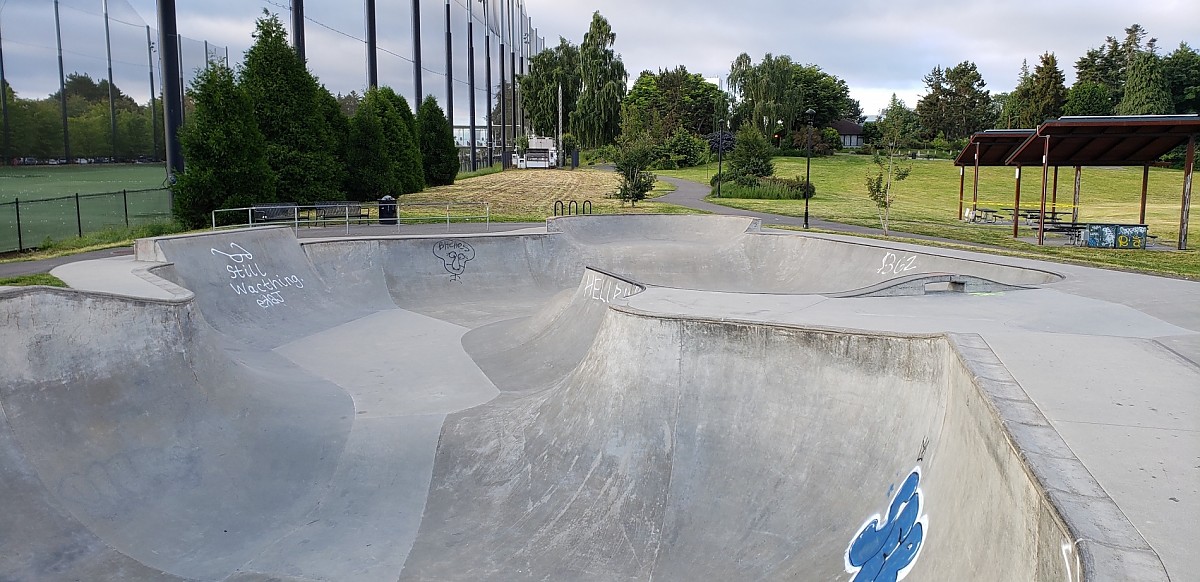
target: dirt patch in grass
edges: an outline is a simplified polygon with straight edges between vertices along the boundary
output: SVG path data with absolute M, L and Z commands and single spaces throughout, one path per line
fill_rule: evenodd
M 491 219 L 495 221 L 520 222 L 538 222 L 554 215 L 556 200 L 568 205 L 572 200 L 582 207 L 585 201 L 589 201 L 594 214 L 627 214 L 646 213 L 691 214 L 700 212 L 678 206 L 647 200 L 632 206 L 612 197 L 616 189 L 619 178 L 615 172 L 590 169 L 564 170 L 537 169 L 533 170 L 511 170 L 462 180 L 451 186 L 430 188 L 423 192 L 405 195 L 400 198 L 401 210 L 406 216 L 418 211 L 419 207 L 406 205 L 448 203 L 485 202 L 490 204 Z M 651 197 L 669 192 L 665 189 L 651 193 Z M 441 211 L 430 208 L 430 214 L 435 215 Z

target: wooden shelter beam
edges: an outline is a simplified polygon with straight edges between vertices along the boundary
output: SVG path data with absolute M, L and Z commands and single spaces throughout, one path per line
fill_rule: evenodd
M 1150 166 L 1148 163 L 1143 166 L 1143 171 L 1141 193 L 1140 205 L 1139 224 L 1145 224 L 1148 188 L 1148 182 Z
M 1018 234 L 1020 209 L 1021 185 L 1021 181 L 1022 167 L 1017 164 L 1015 172 L 1015 188 L 1012 224 L 1013 237 L 1017 238 Z
M 1049 173 L 1050 135 L 1044 136 L 1044 142 L 1042 164 L 1042 181 L 1040 210 L 1038 224 L 1038 229 L 1037 244 L 1040 246 L 1044 244 L 1045 224 L 1045 219 Z
M 1196 140 L 1196 134 L 1189 137 L 1185 159 L 1183 192 L 1182 197 L 1179 234 L 1177 248 L 1181 250 L 1187 250 L 1188 223 L 1190 210 L 1190 202 L 1193 180 L 1195 160 Z

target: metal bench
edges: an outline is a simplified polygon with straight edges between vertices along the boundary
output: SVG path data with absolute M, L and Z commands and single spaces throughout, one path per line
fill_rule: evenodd
M 298 210 L 296 202 L 281 202 L 279 203 L 261 203 L 253 204 L 251 213 L 252 219 L 252 223 L 263 222 L 294 221 L 298 219 Z
M 322 201 L 315 204 L 315 215 L 314 219 L 322 222 L 322 226 L 329 221 L 343 221 L 348 222 L 353 219 L 360 223 L 370 218 L 369 209 L 360 202 L 346 201 Z

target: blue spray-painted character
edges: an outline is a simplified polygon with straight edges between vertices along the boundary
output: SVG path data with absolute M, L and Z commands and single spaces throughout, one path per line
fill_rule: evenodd
M 927 516 L 921 514 L 920 468 L 916 467 L 910 474 L 892 498 L 886 519 L 877 514 L 871 517 L 860 529 L 847 548 L 845 562 L 847 572 L 854 574 L 853 582 L 898 582 L 908 574 L 919 555 L 928 522 Z

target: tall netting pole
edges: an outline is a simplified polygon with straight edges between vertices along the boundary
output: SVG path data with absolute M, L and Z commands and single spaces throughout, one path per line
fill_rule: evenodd
M 115 104 L 115 89 L 112 62 L 112 54 L 111 39 L 108 4 L 108 0 L 103 0 L 102 6 L 104 19 L 108 83 L 108 95 L 110 119 L 110 129 L 111 155 L 114 160 L 117 156 L 117 124 Z
M 11 161 L 11 156 L 10 127 L 8 105 L 8 83 L 5 74 L 3 52 L 3 38 L 2 31 L 0 31 L 0 117 L 2 117 L 2 127 L 0 127 L 2 134 L 2 161 L 0 161 L 0 165 L 8 165 Z
M 65 89 L 65 74 L 63 58 L 61 27 L 59 11 L 59 0 L 54 0 L 55 23 L 57 46 L 60 87 L 60 106 L 63 141 L 63 149 L 65 158 L 67 163 L 71 163 L 70 149 L 68 128 L 67 105 L 67 97 Z
M 175 175 L 184 171 L 184 160 L 178 139 L 178 131 L 183 122 L 182 77 L 180 69 L 179 38 L 177 30 L 175 0 L 158 0 L 159 42 L 162 65 L 164 116 L 164 140 L 166 152 L 168 179 L 173 184 Z M 173 191 L 169 200 L 173 209 Z
M 476 101 L 475 72 L 475 57 L 473 25 L 473 6 L 474 0 L 467 0 L 468 8 L 467 34 L 468 38 L 468 74 L 469 98 L 468 111 L 470 119 L 469 134 L 471 165 L 472 172 L 477 171 L 477 136 Z
M 302 63 L 305 62 L 304 4 L 303 0 L 292 0 L 292 42 L 294 50 Z
M 491 12 L 488 7 L 488 0 L 484 0 L 485 48 L 485 59 L 486 63 L 485 74 L 485 85 L 486 107 L 485 114 L 487 142 L 488 167 L 492 166 L 494 156 L 493 147 L 494 143 L 492 109 L 492 77 L 491 38 Z
M 370 90 L 378 87 L 378 54 L 376 20 L 376 4 L 375 0 L 365 0 L 365 6 L 367 58 L 367 83 Z
M 150 25 L 146 25 L 145 29 L 146 33 L 147 51 L 149 68 L 150 98 L 153 152 L 152 157 L 157 158 L 159 154 L 159 140 L 158 117 L 157 105 L 159 101 L 159 92 L 155 83 L 154 72 L 154 51 Z
M 422 75 L 421 40 L 420 31 L 421 27 L 420 16 L 420 0 L 411 0 L 412 4 L 413 40 L 414 86 L 414 90 L 416 98 L 413 104 L 414 112 L 418 109 L 423 99 Z
M 451 7 L 450 0 L 446 0 L 445 5 L 445 35 L 446 57 L 446 115 L 453 131 L 454 121 L 453 78 L 453 59 L 452 42 L 451 19 Z

